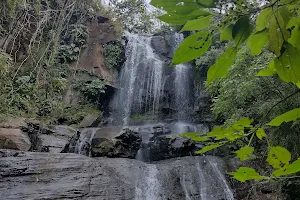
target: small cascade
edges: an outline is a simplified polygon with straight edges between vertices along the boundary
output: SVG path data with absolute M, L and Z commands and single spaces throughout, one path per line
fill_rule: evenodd
M 161 187 L 157 177 L 158 175 L 158 170 L 155 164 L 148 164 L 147 166 L 141 167 L 138 173 L 138 178 L 135 190 L 136 194 L 135 196 L 135 200 L 158 200 L 162 199 L 160 196 L 161 191 Z
M 209 163 L 216 174 L 218 174 L 219 180 L 223 183 L 224 193 L 226 194 L 227 200 L 234 200 L 234 197 L 229 185 L 228 186 L 228 182 L 226 180 L 224 175 L 223 175 L 218 167 L 217 163 L 210 160 L 208 160 Z
M 163 62 L 154 53 L 154 51 L 151 46 L 151 37 L 128 34 L 128 43 L 126 49 L 126 54 L 127 60 L 122 68 L 119 80 L 119 90 L 115 96 L 112 107 L 117 123 L 127 125 L 129 121 L 129 117 L 134 114 L 150 112 L 154 113 L 158 110 L 161 100 L 163 97 L 164 82 L 163 77 Z
M 198 174 L 200 182 L 199 192 L 200 194 L 201 200 L 208 200 L 207 196 L 208 194 L 207 195 L 207 190 L 206 179 L 205 179 L 203 171 L 200 165 L 201 160 L 199 159 L 194 160 L 196 161 L 196 167 Z M 205 164 L 205 159 L 204 162 Z
M 75 153 L 90 156 L 91 152 L 90 147 L 91 149 L 91 141 L 93 138 L 95 134 L 98 129 L 99 128 L 86 128 L 79 131 L 81 132 L 79 138 L 76 142 L 74 152 Z
M 175 66 L 175 78 L 174 82 L 175 94 L 175 100 L 174 104 L 177 109 L 176 117 L 178 120 L 189 121 L 190 121 L 191 108 L 193 92 L 193 84 L 192 79 L 193 81 L 192 72 L 192 66 L 188 63 L 184 63 Z M 184 38 L 182 34 L 175 33 L 174 36 L 174 51 L 179 45 L 183 40 Z

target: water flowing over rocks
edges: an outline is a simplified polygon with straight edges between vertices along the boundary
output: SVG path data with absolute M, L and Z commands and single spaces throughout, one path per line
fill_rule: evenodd
M 169 200 L 167 199 L 178 200 L 186 199 L 195 200 L 220 200 L 224 199 L 229 200 L 233 199 L 232 194 L 224 178 L 223 169 L 224 163 L 219 158 L 211 157 L 187 157 L 158 162 L 154 164 L 146 164 L 138 160 L 118 158 L 111 159 L 107 158 L 91 158 L 77 154 L 62 154 L 48 153 L 20 152 L 8 150 L 0 150 L 0 188 L 0 196 L 8 200 L 29 199 L 75 199 L 90 200 L 94 199 L 129 200 Z
M 225 163 L 221 158 L 210 156 L 196 156 L 194 152 L 202 148 L 202 144 L 179 135 L 184 132 L 201 132 L 205 135 L 209 130 L 209 124 L 207 119 L 195 117 L 209 106 L 208 100 L 204 101 L 207 96 L 199 88 L 199 95 L 195 96 L 192 66 L 188 64 L 177 65 L 172 68 L 168 67 L 175 50 L 184 37 L 178 33 L 155 36 L 127 34 L 126 55 L 126 61 L 120 72 L 118 82 L 112 84 L 118 88 L 113 97 L 109 111 L 111 115 L 106 121 L 97 116 L 87 116 L 82 122 L 79 130 L 64 126 L 44 126 L 36 121 L 29 121 L 22 125 L 17 123 L 11 127 L 28 137 L 29 145 L 25 149 L 9 146 L 0 146 L 0 197 L 4 197 L 8 200 L 42 199 L 114 200 L 234 200 L 234 196 L 225 177 Z M 195 101 L 204 103 L 195 109 Z M 25 151 L 1 150 L 1 148 L 16 149 Z M 0 145 L 1 145 L 1 129 L 0 125 Z

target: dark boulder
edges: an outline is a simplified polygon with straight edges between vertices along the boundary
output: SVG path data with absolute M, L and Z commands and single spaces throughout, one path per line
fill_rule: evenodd
M 123 129 L 120 135 L 117 136 L 111 139 L 105 138 L 93 138 L 91 144 L 91 155 L 94 157 L 104 157 L 102 156 L 111 157 L 134 158 L 135 158 L 137 153 L 140 148 L 142 140 L 139 134 L 136 132 L 129 129 Z
M 187 156 L 194 155 L 194 152 L 199 149 L 194 141 L 190 140 L 191 139 L 181 137 L 171 138 L 167 136 L 158 136 L 150 139 L 149 143 L 145 144 L 143 144 L 143 148 L 147 148 L 143 150 L 144 156 L 148 158 L 149 159 L 145 161 L 155 161 L 167 159 L 172 158 Z M 149 155 L 144 155 L 147 154 Z

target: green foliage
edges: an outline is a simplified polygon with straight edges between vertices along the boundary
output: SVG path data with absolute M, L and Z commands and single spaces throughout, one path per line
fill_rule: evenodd
M 259 173 L 254 170 L 256 169 L 244 167 L 240 167 L 236 172 L 232 172 L 227 174 L 233 175 L 234 178 L 239 181 L 244 182 L 248 180 L 260 180 L 267 179 L 267 177 L 262 176 L 258 174 Z
M 274 169 L 273 173 L 268 176 L 261 176 L 255 169 L 242 167 L 235 172 L 229 173 L 238 180 L 243 182 L 247 180 L 260 180 L 294 174 L 300 171 L 298 159 L 291 164 L 292 156 L 288 150 L 281 146 L 272 146 L 268 135 L 265 130 L 273 134 L 270 138 L 274 138 L 275 129 L 269 126 L 285 126 L 292 128 L 291 123 L 299 118 L 299 96 L 296 87 L 300 87 L 300 57 L 298 37 L 300 24 L 299 17 L 299 11 L 300 5 L 298 1 L 270 1 L 260 4 L 255 1 L 193 1 L 189 0 L 177 1 L 152 0 L 151 4 L 168 12 L 162 17 L 166 21 L 184 24 L 184 30 L 191 30 L 196 31 L 184 40 L 175 53 L 172 64 L 177 64 L 190 61 L 204 54 L 209 48 L 211 42 L 197 46 L 202 39 L 197 36 L 204 33 L 210 36 L 207 41 L 215 34 L 220 34 L 221 41 L 229 40 L 234 42 L 234 46 L 230 45 L 209 69 L 207 76 L 207 90 L 215 97 L 212 110 L 217 115 L 223 115 L 226 120 L 225 126 L 218 126 L 204 136 L 191 133 L 184 134 L 198 141 L 206 141 L 208 136 L 212 142 L 196 153 L 204 153 L 215 148 L 240 140 L 249 141 L 248 145 L 235 152 L 241 160 L 253 159 L 255 147 L 252 146 L 255 134 L 260 142 L 265 140 L 268 145 L 268 156 L 266 160 Z M 219 24 L 210 23 L 210 25 L 193 13 L 199 11 L 212 12 L 209 16 L 217 16 Z M 256 27 L 252 25 L 251 18 L 256 18 Z M 255 118 L 255 124 L 250 124 L 251 118 Z M 275 118 L 269 124 L 265 123 L 272 118 Z M 197 49 L 205 45 L 204 51 Z M 242 118 L 247 115 L 249 118 Z M 251 53 L 246 48 L 250 48 Z M 278 75 L 282 82 L 278 80 Z M 287 112 L 279 116 L 276 115 Z
M 73 84 L 75 90 L 80 91 L 84 99 L 86 99 L 87 102 L 98 104 L 101 96 L 101 94 L 105 93 L 106 85 L 106 81 L 103 80 L 99 78 L 97 78 L 90 81 L 80 80 L 75 80 Z
M 121 24 L 124 28 L 126 30 L 132 33 L 148 33 L 152 32 L 154 26 L 154 22 L 153 15 L 155 15 L 155 12 L 151 12 L 150 10 L 147 10 L 146 6 L 145 1 L 141 0 L 124 0 L 120 1 L 116 0 L 111 0 L 113 1 L 110 1 L 112 7 L 113 17 L 114 18 L 115 18 L 122 23 Z
M 243 147 L 237 151 L 234 152 L 236 153 L 238 158 L 243 161 L 248 160 L 254 158 L 254 154 L 253 156 L 254 151 L 254 147 L 245 146 Z
M 124 47 L 120 41 L 114 41 L 108 43 L 103 46 L 104 50 L 104 54 L 106 62 L 106 64 L 110 70 L 115 69 L 119 70 L 125 60 L 125 51 Z
M 184 62 L 187 62 L 196 58 L 205 53 L 208 49 L 211 43 L 211 36 L 209 32 L 205 31 L 201 32 L 198 32 L 186 38 L 179 46 L 175 53 L 172 63 L 174 65 Z
M 284 122 L 296 121 L 296 120 L 300 118 L 300 108 L 296 108 L 281 115 L 272 120 L 268 125 L 273 126 L 279 126 Z
M 86 42 L 88 34 L 88 30 L 86 25 L 80 24 L 73 24 L 69 26 L 69 28 L 64 33 L 61 39 L 61 44 L 58 49 L 58 54 L 57 56 L 61 63 L 70 63 L 77 60 L 79 56 L 81 49 L 85 47 Z
M 82 50 L 85 46 L 88 34 L 87 24 L 97 16 L 98 6 L 99 4 L 92 0 L 86 1 L 75 0 L 70 4 L 64 4 L 63 1 L 56 0 L 46 1 L 46 5 L 41 5 L 42 1 L 16 0 L 0 1 L 0 8 L 1 12 L 0 21 L 0 49 L 0 120 L 5 120 L 8 116 L 13 117 L 26 117 L 35 118 L 51 124 L 61 123 L 59 119 L 64 117 L 68 112 L 70 105 L 63 104 L 64 93 L 72 78 L 69 73 L 68 64 L 77 60 Z M 97 86 L 98 82 L 91 82 L 93 83 L 84 85 L 84 90 L 93 95 L 97 95 L 98 89 L 103 85 Z M 83 112 L 78 110 L 71 113 L 75 116 L 77 112 Z M 86 103 L 90 108 L 92 104 Z
M 210 67 L 207 74 L 208 75 L 207 82 L 209 84 L 216 79 L 222 77 L 227 74 L 229 69 L 232 65 L 234 63 L 237 52 L 236 48 L 234 47 L 227 49 L 225 53 L 224 53 L 217 59 L 216 64 Z
M 256 136 L 261 140 L 267 136 L 263 128 L 258 128 L 256 132 Z
M 212 17 L 213 16 L 207 16 L 203 17 L 199 17 L 198 19 L 193 20 L 189 20 L 184 26 L 181 30 L 181 32 L 186 31 L 201 30 L 205 28 L 210 25 Z

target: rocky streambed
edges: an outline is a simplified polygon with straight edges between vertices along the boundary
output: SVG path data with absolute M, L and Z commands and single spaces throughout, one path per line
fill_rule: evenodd
M 0 150 L 0 193 L 1 199 L 13 200 L 24 199 L 72 199 L 129 200 L 133 199 L 142 200 L 156 200 L 206 199 L 210 200 L 233 199 L 231 191 L 225 180 L 223 173 L 223 163 L 221 159 L 214 157 L 186 157 L 157 162 L 157 163 L 148 164 L 134 159 L 118 158 L 92 158 L 77 154 L 39 153 L 41 152 L 24 152 L 9 150 Z
M 86 128 L 79 130 L 64 126 L 41 126 L 37 121 L 20 121 L 1 125 L 0 133 L 0 199 L 6 200 L 63 199 L 88 199 L 111 200 L 184 200 L 233 200 L 233 195 L 224 175 L 224 162 L 221 158 L 210 156 L 189 156 L 199 147 L 189 139 L 181 138 L 175 138 L 172 134 L 172 127 L 167 124 L 160 124 L 122 128 L 118 127 Z M 184 125 L 187 130 L 192 127 Z

